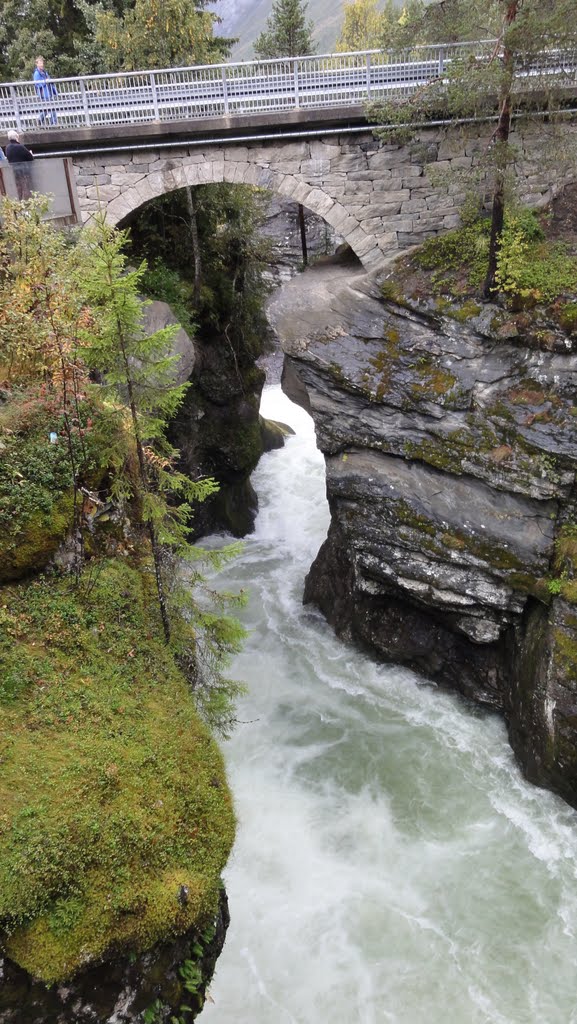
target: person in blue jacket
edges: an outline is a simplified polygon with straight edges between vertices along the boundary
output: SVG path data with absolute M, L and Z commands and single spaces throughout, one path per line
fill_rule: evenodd
M 45 68 L 44 57 L 38 56 L 35 61 L 35 68 L 33 76 L 36 91 L 39 97 L 44 101 L 48 101 L 53 97 L 57 96 L 57 90 L 48 73 Z M 44 122 L 48 113 L 50 122 L 54 126 L 57 122 L 57 117 L 56 112 L 53 108 L 49 109 L 43 108 L 39 113 L 40 124 Z

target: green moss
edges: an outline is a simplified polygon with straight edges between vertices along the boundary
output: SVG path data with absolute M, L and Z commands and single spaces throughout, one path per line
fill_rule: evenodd
M 195 712 L 191 692 L 164 643 L 153 595 L 153 575 L 144 564 L 140 569 L 117 561 L 88 565 L 77 590 L 67 579 L 41 580 L 8 588 L 3 593 L 0 641 L 0 745 L 4 754 L 0 787 L 0 933 L 7 953 L 33 975 L 49 983 L 66 978 L 86 963 L 119 949 L 137 952 L 211 918 L 217 906 L 220 876 L 234 837 L 234 816 L 219 749 Z M 179 898 L 182 885 L 189 889 L 186 901 Z
M 28 515 L 18 531 L 6 529 L 0 536 L 0 582 L 19 578 L 32 570 L 44 568 L 53 556 L 71 528 L 73 519 L 73 495 L 71 491 L 60 495 L 46 511 L 37 510 Z
M 37 387 L 15 391 L 8 402 L 0 407 L 0 583 L 45 567 L 73 525 L 74 480 L 91 488 L 97 488 L 105 471 L 125 459 L 126 439 L 121 416 L 115 407 L 106 405 L 97 391 L 79 401 L 68 438 L 64 429 L 64 419 L 56 397 Z M 51 443 L 50 434 L 54 435 L 55 443 Z
M 560 662 L 563 668 L 574 678 L 577 673 L 577 641 L 571 637 L 562 628 L 556 628 L 553 633 L 556 651 L 555 656 Z
M 443 405 L 450 401 L 453 391 L 457 384 L 457 378 L 440 364 L 438 360 L 424 358 L 417 364 L 416 369 L 419 379 L 410 385 L 410 391 L 413 398 L 418 401 L 427 400 L 438 402 L 443 398 Z
M 459 307 L 453 306 L 448 315 L 453 319 L 461 323 L 463 323 L 477 316 L 481 313 L 482 307 L 473 301 L 469 300 Z
M 404 300 L 402 289 L 398 283 L 394 278 L 389 278 L 382 283 L 381 288 L 381 292 L 385 300 L 399 304 L 403 304 Z

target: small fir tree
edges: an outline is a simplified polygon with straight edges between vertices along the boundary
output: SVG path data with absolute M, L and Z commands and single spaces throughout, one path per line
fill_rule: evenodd
M 291 57 L 304 56 L 316 52 L 312 36 L 314 27 L 312 21 L 307 21 L 306 12 L 308 5 L 300 0 L 273 0 L 272 11 L 267 21 L 265 30 L 257 37 L 254 46 L 254 50 L 257 57 L 263 59 L 278 57 Z

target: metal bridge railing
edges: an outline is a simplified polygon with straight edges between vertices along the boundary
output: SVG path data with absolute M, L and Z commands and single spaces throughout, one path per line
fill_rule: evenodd
M 247 62 L 54 79 L 56 94 L 48 99 L 41 99 L 33 82 L 0 83 L 0 131 L 15 127 L 20 130 L 87 127 L 181 120 L 209 117 L 361 104 L 368 100 L 409 96 L 428 82 L 443 76 L 454 62 L 469 59 L 487 59 L 495 47 L 495 40 L 481 40 L 475 42 L 419 46 L 399 52 L 377 50 Z M 547 77 L 556 83 L 577 85 L 577 52 L 549 50 L 531 59 L 527 66 L 518 65 L 524 91 Z
M 401 52 L 371 51 L 134 72 L 52 79 L 57 93 L 46 100 L 39 95 L 33 82 L 0 83 L 0 131 L 11 127 L 23 130 L 89 127 L 192 119 L 196 118 L 360 104 L 367 100 L 408 95 L 429 81 L 442 75 L 450 63 L 458 59 L 489 56 L 495 41 L 483 40 L 478 42 L 415 47 Z

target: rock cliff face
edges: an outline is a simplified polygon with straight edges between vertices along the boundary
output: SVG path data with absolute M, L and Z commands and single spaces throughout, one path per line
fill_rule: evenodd
M 573 531 L 577 553 L 576 499 L 577 437 L 574 400 L 577 366 L 570 339 L 542 336 L 550 351 L 528 347 L 518 336 L 506 341 L 502 320 L 494 306 L 457 313 L 457 319 L 430 313 L 425 304 L 410 306 L 384 300 L 376 284 L 362 274 L 331 267 L 309 273 L 305 293 L 299 280 L 298 309 L 290 283 L 271 304 L 270 317 L 286 351 L 284 387 L 314 418 L 318 443 L 326 458 L 327 488 L 332 520 L 330 530 L 306 581 L 305 599 L 318 605 L 339 634 L 371 649 L 384 659 L 407 664 L 431 678 L 505 714 L 513 747 L 529 779 L 558 791 L 577 805 L 577 609 L 572 605 Z
M 256 364 L 256 355 L 237 341 L 234 348 L 229 338 L 218 334 L 209 338 L 197 336 L 193 339 L 181 328 L 175 336 L 173 344 L 175 384 L 190 383 L 185 399 L 170 427 L 170 439 L 181 452 L 181 469 L 194 479 L 204 476 L 215 477 L 220 489 L 194 510 L 194 527 L 197 538 L 221 528 L 241 537 L 253 529 L 259 503 L 249 478 L 263 452 L 284 443 L 283 430 L 263 421 L 258 412 L 265 374 Z M 178 322 L 169 305 L 157 300 L 144 307 L 144 322 L 149 333 Z

